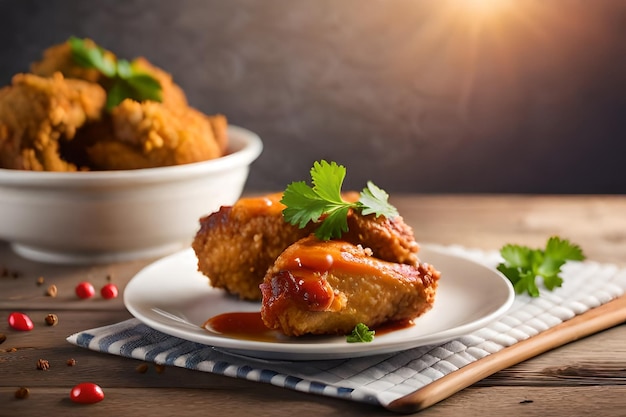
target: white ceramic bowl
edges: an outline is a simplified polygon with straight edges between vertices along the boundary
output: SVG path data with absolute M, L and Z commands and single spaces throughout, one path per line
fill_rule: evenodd
M 240 197 L 249 173 L 249 166 L 262 152 L 262 141 L 256 134 L 240 127 L 230 126 L 228 130 L 229 138 L 229 153 L 224 157 L 204 162 L 168 167 L 119 171 L 83 172 L 38 172 L 0 169 L 0 240 L 7 240 L 19 255 L 33 260 L 56 263 L 85 263 L 112 262 L 160 256 L 173 252 L 189 244 L 199 227 L 199 218 L 218 209 L 222 205 L 231 205 Z

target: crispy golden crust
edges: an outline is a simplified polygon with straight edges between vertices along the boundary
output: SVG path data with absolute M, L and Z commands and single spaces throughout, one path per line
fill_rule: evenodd
M 169 108 L 173 108 L 174 109 L 187 107 L 188 103 L 184 92 L 181 87 L 174 83 L 172 75 L 152 64 L 147 59 L 140 57 L 133 60 L 133 65 L 141 69 L 156 78 L 161 85 L 162 91 L 162 103 Z
M 261 198 L 242 199 L 231 207 L 222 207 L 219 211 L 200 219 L 200 228 L 195 237 L 192 246 L 198 259 L 198 270 L 208 277 L 212 286 L 222 288 L 244 299 L 257 300 L 261 298 L 259 287 L 268 268 L 287 246 L 310 233 L 310 229 L 299 229 L 284 222 L 281 211 L 284 207 L 279 202 L 281 193 Z
M 92 68 L 86 68 L 76 64 L 72 56 L 71 48 L 68 41 L 60 44 L 54 45 L 46 49 L 41 60 L 36 62 L 32 63 L 30 69 L 32 73 L 45 77 L 51 77 L 54 73 L 59 72 L 63 74 L 66 78 L 75 78 L 97 83 L 107 88 L 108 79 L 96 69 Z M 152 64 L 146 58 L 140 57 L 132 61 L 133 65 L 156 78 L 161 85 L 163 94 L 163 102 L 166 106 L 174 108 L 187 107 L 188 103 L 184 92 L 173 80 L 172 75 Z M 96 47 L 97 45 L 90 39 L 85 39 L 85 43 L 87 47 Z M 108 50 L 104 53 L 113 60 L 117 60 L 117 57 Z
M 80 80 L 65 79 L 61 73 L 55 73 L 52 77 L 46 78 L 31 74 L 18 74 L 13 77 L 12 85 L 0 89 L 0 167 L 15 169 L 47 171 L 77 171 L 76 165 L 65 160 L 60 154 L 64 142 L 72 141 L 80 127 L 91 121 L 99 120 L 106 98 L 106 93 L 99 85 Z
M 45 77 L 51 77 L 57 72 L 61 73 L 67 78 L 74 78 L 96 83 L 102 84 L 105 78 L 99 71 L 93 68 L 87 68 L 77 65 L 72 58 L 71 48 L 68 41 L 60 44 L 54 45 L 46 49 L 41 60 L 32 63 L 30 69 L 33 74 L 39 75 Z M 91 40 L 86 38 L 85 42 L 87 46 L 92 47 L 97 45 Z M 113 60 L 115 57 L 111 52 L 106 52 Z
M 348 218 L 348 226 L 349 230 L 341 238 L 354 244 L 361 244 L 371 249 L 374 255 L 382 260 L 413 265 L 418 265 L 419 261 L 418 256 L 419 246 L 415 239 L 412 228 L 406 224 L 401 216 L 398 216 L 393 219 L 389 219 L 383 216 L 377 217 L 373 214 L 365 216 L 357 213 L 351 212 Z
M 138 102 L 126 99 L 111 111 L 112 135 L 97 141 L 87 149 L 87 154 L 93 169 L 106 170 L 134 169 L 176 165 L 208 160 L 222 156 L 222 145 L 215 136 L 214 127 L 209 119 L 205 115 L 190 107 L 174 109 L 153 101 Z
M 269 328 L 279 330 L 290 336 L 298 336 L 306 334 L 347 334 L 359 323 L 363 323 L 373 329 L 386 322 L 413 319 L 423 314 L 432 307 L 440 274 L 429 264 L 408 265 L 383 261 L 372 256 L 370 251 L 344 241 L 320 241 L 311 235 L 291 245 L 281 254 L 267 273 L 261 286 L 263 297 L 261 313 L 263 321 Z

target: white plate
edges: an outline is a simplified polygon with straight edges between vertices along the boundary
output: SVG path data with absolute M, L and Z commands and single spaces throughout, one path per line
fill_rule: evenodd
M 227 295 L 224 291 L 210 287 L 208 279 L 197 271 L 197 261 L 193 251 L 188 249 L 157 261 L 140 271 L 128 284 L 124 293 L 124 302 L 130 313 L 150 327 L 173 336 L 211 346 L 235 353 L 264 359 L 305 360 L 335 359 L 389 353 L 429 344 L 440 343 L 471 332 L 486 325 L 506 312 L 513 303 L 514 291 L 510 282 L 498 272 L 465 258 L 451 255 L 441 249 L 425 246 L 420 249 L 420 259 L 433 265 L 442 272 L 434 308 L 416 320 L 414 326 L 376 336 L 372 343 L 347 343 L 344 336 L 326 336 L 298 338 L 287 338 L 283 341 L 270 342 L 238 339 L 208 332 L 201 327 L 206 320 L 222 313 L 233 312 L 260 311 L 260 303 L 243 301 Z

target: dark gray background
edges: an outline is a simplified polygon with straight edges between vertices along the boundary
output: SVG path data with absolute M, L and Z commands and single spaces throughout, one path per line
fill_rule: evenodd
M 247 188 L 251 190 L 283 189 L 288 182 L 307 178 L 312 161 L 325 158 L 348 166 L 347 188 L 361 188 L 369 178 L 388 191 L 399 192 L 619 193 L 626 192 L 625 158 L 626 148 L 626 0 L 499 0 L 503 8 L 489 15 L 475 14 L 465 6 L 473 0 L 166 0 L 108 0 L 70 1 L 0 0 L 0 84 L 7 84 L 15 72 L 25 71 L 47 46 L 65 41 L 70 35 L 89 37 L 126 59 L 142 55 L 171 73 L 185 90 L 192 105 L 207 113 L 223 112 L 231 122 L 257 132 L 266 144 L 262 155 L 253 165 Z

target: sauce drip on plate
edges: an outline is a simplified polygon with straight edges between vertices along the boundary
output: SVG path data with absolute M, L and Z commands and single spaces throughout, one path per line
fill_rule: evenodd
M 227 337 L 245 340 L 271 342 L 277 342 L 281 339 L 281 335 L 277 332 L 266 327 L 261 318 L 261 312 L 231 312 L 221 314 L 210 318 L 204 323 L 202 327 L 207 330 L 214 333 L 218 333 Z
M 243 340 L 269 342 L 283 342 L 290 339 L 279 332 L 266 327 L 261 318 L 261 312 L 228 312 L 209 318 L 202 326 L 205 330 L 231 338 Z M 379 336 L 414 326 L 413 320 L 402 320 L 387 323 L 375 328 L 375 335 Z

